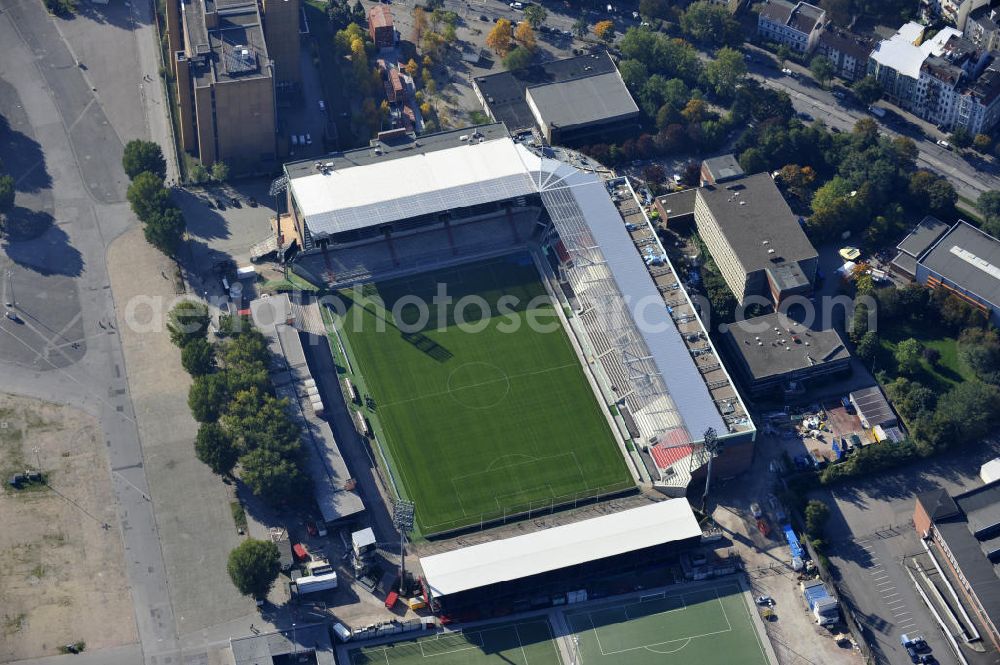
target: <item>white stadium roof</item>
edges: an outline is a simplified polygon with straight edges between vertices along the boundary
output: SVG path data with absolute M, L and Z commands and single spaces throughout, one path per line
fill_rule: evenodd
M 466 207 L 531 194 L 537 191 L 524 160 L 523 149 L 507 137 L 481 142 L 456 142 L 455 147 L 404 156 L 321 172 L 317 171 L 290 179 L 289 186 L 311 232 L 316 235 L 330 234 L 372 226 L 460 207 Z
M 505 581 L 518 579 L 650 547 L 701 536 L 701 529 L 686 498 L 678 498 L 516 537 L 475 545 L 419 559 L 424 577 L 433 595 L 440 597 Z

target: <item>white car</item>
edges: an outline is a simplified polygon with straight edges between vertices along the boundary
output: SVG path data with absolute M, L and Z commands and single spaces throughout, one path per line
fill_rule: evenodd
M 293 134 L 291 136 L 291 143 L 294 147 L 295 146 L 299 145 L 299 143 L 297 135 Z
M 312 143 L 311 135 L 308 133 L 306 134 L 305 135 L 305 140 L 306 144 L 311 145 Z
M 319 100 L 318 102 L 319 110 L 323 112 L 327 111 L 326 110 L 325 100 Z
M 793 76 L 793 71 L 788 68 L 781 68 L 781 73 L 787 76 Z
M 951 148 L 950 144 L 948 141 L 944 140 L 939 140 L 935 143 L 940 146 L 946 149 L 950 150 Z

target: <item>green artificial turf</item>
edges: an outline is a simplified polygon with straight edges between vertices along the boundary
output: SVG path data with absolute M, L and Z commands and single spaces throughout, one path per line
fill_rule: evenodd
M 631 487 L 633 483 L 603 412 L 550 302 L 528 305 L 532 298 L 546 294 L 528 254 L 515 255 L 389 281 L 342 292 L 341 338 L 346 345 L 357 385 L 374 399 L 374 410 L 364 409 L 389 459 L 390 468 L 402 494 L 416 503 L 416 527 L 424 536 Z M 416 307 L 399 299 L 418 297 L 430 301 L 440 284 L 446 284 L 452 304 L 429 307 L 429 319 L 418 332 L 403 332 L 398 325 L 418 324 Z M 476 306 L 465 307 L 466 321 L 482 330 L 461 329 L 455 322 L 456 305 L 463 296 L 481 296 L 492 311 L 484 318 Z M 551 328 L 541 333 L 526 324 L 532 316 Z M 384 311 L 369 302 L 376 296 L 384 302 Z M 391 315 L 395 306 L 399 322 Z

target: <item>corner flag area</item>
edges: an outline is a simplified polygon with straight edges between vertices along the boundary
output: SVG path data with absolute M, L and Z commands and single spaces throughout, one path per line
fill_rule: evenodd
M 736 580 L 727 580 L 722 583 L 651 594 L 627 601 L 587 607 L 578 611 L 567 609 L 565 619 L 578 640 L 575 647 L 579 650 L 578 662 L 587 665 L 684 665 L 695 663 L 699 665 L 768 665 L 768 659 L 750 613 L 754 611 Z

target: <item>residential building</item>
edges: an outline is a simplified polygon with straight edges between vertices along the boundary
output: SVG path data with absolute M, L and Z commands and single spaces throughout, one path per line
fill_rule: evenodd
M 751 296 L 769 296 L 776 303 L 788 295 L 810 293 L 819 260 L 817 253 L 769 174 L 760 173 L 720 185 L 706 185 L 698 190 L 694 210 L 695 222 L 699 233 L 727 284 L 741 303 Z
M 968 24 L 968 20 L 972 13 L 981 8 L 990 5 L 992 0 L 928 0 L 931 10 L 962 31 Z
M 368 12 L 368 18 L 369 32 L 372 40 L 377 48 L 391 48 L 395 46 L 396 38 L 392 14 L 388 6 L 383 4 L 379 4 L 372 7 Z
M 920 256 L 916 263 L 916 281 L 932 289 L 944 289 L 987 314 L 995 324 L 1000 325 L 1000 241 L 964 221 L 960 220 L 946 233 Z
M 963 35 L 978 47 L 987 51 L 1000 49 L 1000 9 L 987 6 L 978 9 L 970 14 L 963 30 Z
M 963 128 L 974 134 L 990 131 L 1000 119 L 1000 65 L 996 60 L 1000 53 L 981 48 L 952 28 L 945 28 L 928 40 L 923 42 L 923 27 L 915 23 L 907 23 L 891 39 L 881 41 L 869 58 L 868 73 L 879 81 L 890 101 L 930 122 L 949 129 Z
M 971 629 L 983 628 L 985 635 L 969 635 L 971 639 L 989 638 L 995 648 L 1000 649 L 1000 556 L 1000 481 L 995 481 L 951 497 L 945 489 L 935 489 L 918 494 L 914 505 L 913 523 L 917 532 L 927 545 L 928 552 L 951 587 L 957 588 L 963 598 L 962 608 L 975 617 L 977 625 Z
M 766 4 L 760 9 L 758 21 L 758 35 L 766 40 L 786 45 L 794 51 L 805 54 L 811 53 L 818 44 L 819 38 L 827 23 L 826 12 L 819 7 L 803 2 L 790 2 L 786 0 L 767 0 Z
M 824 30 L 819 39 L 815 54 L 824 56 L 834 65 L 834 74 L 848 81 L 854 81 L 864 77 L 867 71 L 869 57 L 874 47 L 874 41 L 867 37 L 863 37 L 831 26 Z
M 193 0 L 182 3 L 183 49 L 175 53 L 175 61 L 181 142 L 184 149 L 197 155 L 203 164 L 210 165 L 217 161 L 225 161 L 236 174 L 264 170 L 276 165 L 274 80 L 272 63 L 266 46 L 260 12 L 256 3 L 249 0 Z
M 837 331 L 833 329 L 818 330 L 798 323 L 781 313 L 773 313 L 742 321 L 738 321 L 728 326 L 726 338 L 739 377 L 752 397 L 801 393 L 814 380 L 829 381 L 831 376 L 849 373 L 851 356 Z
M 612 140 L 634 134 L 639 130 L 639 109 L 628 91 L 607 51 L 538 64 L 515 72 L 506 71 L 473 79 L 473 87 L 486 113 L 496 122 L 503 122 L 513 135 L 538 127 L 548 142 L 569 145 Z

